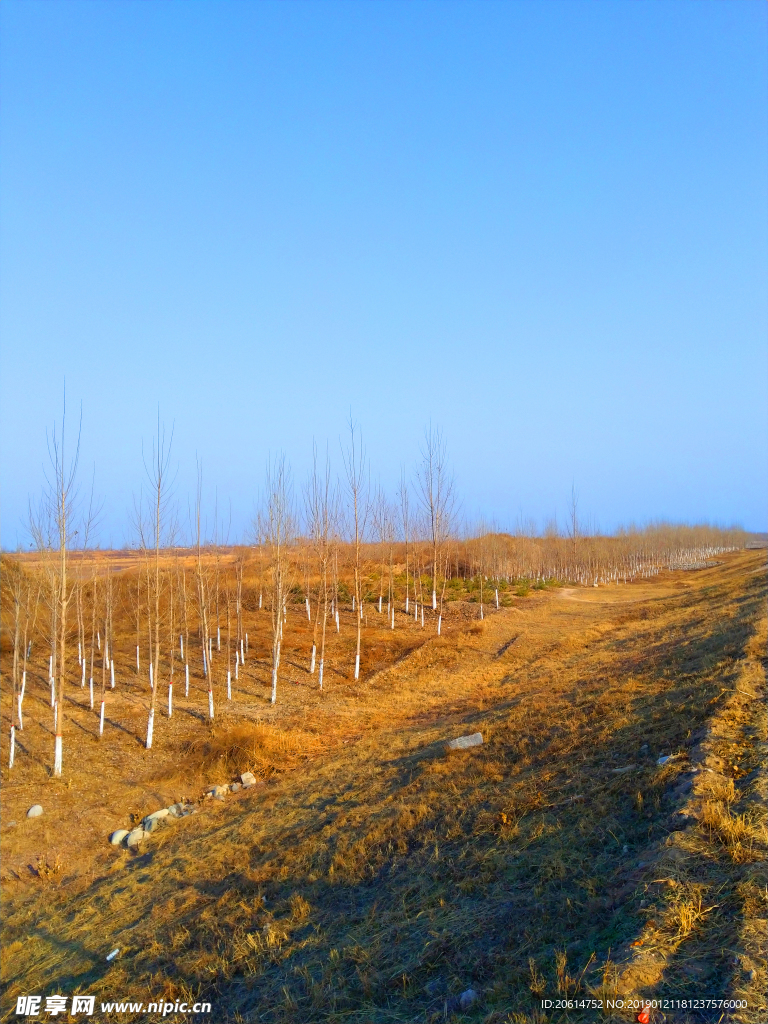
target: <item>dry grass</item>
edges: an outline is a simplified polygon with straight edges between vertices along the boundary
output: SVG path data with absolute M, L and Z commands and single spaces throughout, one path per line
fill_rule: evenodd
M 456 1011 L 455 995 L 473 984 L 483 997 L 466 1017 L 501 1024 L 594 1019 L 579 1013 L 543 1011 L 540 998 L 622 992 L 646 994 L 661 985 L 678 998 L 747 992 L 754 1008 L 737 1020 L 759 1019 L 761 863 L 747 858 L 765 847 L 749 780 L 762 754 L 756 697 L 763 687 L 765 581 L 752 571 L 761 556 L 732 556 L 718 569 L 671 575 L 647 584 L 573 592 L 534 592 L 476 625 L 457 616 L 444 637 L 405 632 L 392 650 L 385 634 L 374 636 L 378 663 L 356 689 L 340 679 L 325 700 L 302 684 L 273 718 L 239 705 L 211 730 L 189 714 L 167 728 L 151 760 L 129 741 L 119 750 L 125 779 L 112 781 L 108 748 L 84 739 L 81 773 L 70 790 L 33 773 L 5 788 L 13 813 L 44 786 L 45 817 L 5 833 L 3 1019 L 11 1019 L 16 995 L 34 991 L 209 999 L 217 1021 L 435 1022 Z M 248 769 L 258 771 L 266 783 L 159 831 L 137 856 L 106 847 L 105 835 L 134 811 Z M 81 856 L 53 885 L 21 869 L 35 855 L 71 860 L 59 822 L 72 823 Z M 718 768 L 708 788 L 685 790 L 701 750 Z M 482 730 L 484 746 L 447 757 L 444 739 Z M 748 984 L 732 965 L 734 954 L 756 974 Z M 107 967 L 103 956 L 117 946 L 121 956 Z M 92 800 L 98 771 L 107 782 Z M 659 755 L 680 755 L 658 768 Z M 706 729 L 705 749 L 694 739 Z

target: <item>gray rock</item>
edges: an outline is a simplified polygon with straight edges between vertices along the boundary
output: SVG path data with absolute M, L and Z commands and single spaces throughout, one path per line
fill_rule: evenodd
M 253 773 L 249 771 L 241 774 L 240 778 L 241 782 L 244 786 L 254 785 L 257 780 Z
M 112 833 L 109 840 L 111 844 L 115 846 L 120 845 L 123 841 L 129 835 L 129 831 L 125 829 L 119 829 Z
M 43 810 L 42 805 L 36 804 L 31 806 L 27 812 L 27 818 L 34 818 L 43 815 Z
M 145 820 L 156 819 L 161 819 L 168 816 L 170 812 L 168 808 L 161 808 L 147 816 Z
M 239 791 L 242 788 L 241 783 L 235 782 L 230 785 L 230 791 L 234 793 Z
M 141 823 L 146 832 L 153 832 L 162 824 L 166 824 L 166 819 L 170 817 L 170 813 L 167 808 L 163 808 L 145 817 Z
M 463 992 L 459 997 L 459 1007 L 464 1011 L 468 1009 L 478 1000 L 479 996 L 478 992 L 470 988 Z
M 179 817 L 183 814 L 184 810 L 183 804 L 179 803 L 175 803 L 168 808 L 169 815 L 175 817 Z
M 462 736 L 448 742 L 446 746 L 447 750 L 460 750 L 469 748 L 483 744 L 482 734 L 480 732 L 469 735 Z
M 125 841 L 127 846 L 132 849 L 136 848 L 146 838 L 147 834 L 143 828 L 135 828 L 127 835 Z
M 216 785 L 209 788 L 206 792 L 206 796 L 219 797 L 225 796 L 229 791 L 229 785 Z

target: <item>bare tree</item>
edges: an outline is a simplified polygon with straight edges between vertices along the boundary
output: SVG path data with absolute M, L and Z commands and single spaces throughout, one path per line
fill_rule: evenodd
M 42 550 L 55 551 L 57 556 L 52 565 L 52 604 L 54 632 L 57 642 L 51 660 L 51 673 L 53 678 L 55 734 L 53 776 L 60 777 L 62 773 L 63 751 L 64 691 L 66 673 L 67 631 L 67 613 L 73 589 L 68 578 L 68 553 L 71 541 L 77 532 L 74 528 L 77 499 L 76 483 L 80 449 L 82 413 L 73 457 L 68 460 L 66 450 L 66 397 L 65 393 L 61 425 L 61 433 L 57 435 L 55 425 L 48 440 L 49 470 L 46 474 L 46 485 L 39 518 L 32 530 Z
M 102 683 L 100 709 L 99 738 L 103 736 L 105 709 L 106 686 L 107 672 L 109 671 L 114 681 L 114 672 L 110 657 L 110 650 L 112 642 L 111 631 L 111 622 L 113 597 L 111 572 L 108 566 L 104 589 L 105 593 L 104 614 L 104 627 L 105 633 L 102 654 Z
M 138 521 L 141 544 L 147 558 L 147 572 L 151 679 L 151 689 L 146 738 L 146 749 L 152 748 L 156 697 L 159 686 L 161 614 L 161 595 L 165 580 L 161 574 L 160 559 L 161 546 L 169 542 L 170 506 L 172 480 L 168 477 L 173 436 L 173 431 L 168 439 L 158 411 L 157 428 L 149 457 L 144 456 L 144 468 L 150 495 L 146 511 L 139 509 Z M 153 564 L 150 575 L 150 557 Z
M 290 572 L 289 546 L 293 538 L 295 526 L 294 522 L 292 488 L 290 474 L 284 455 L 280 455 L 268 465 L 266 476 L 265 503 L 258 532 L 263 537 L 267 547 L 271 600 L 272 647 L 271 658 L 271 703 L 276 703 L 278 675 L 287 598 L 291 583 Z
M 405 610 L 406 616 L 409 612 L 409 544 L 411 524 L 410 517 L 410 504 L 408 487 L 405 477 L 405 471 L 401 469 L 401 478 L 399 492 L 401 519 L 405 549 L 405 583 L 406 587 Z
M 349 425 L 350 433 L 350 441 L 348 447 L 342 452 L 346 475 L 350 516 L 353 531 L 354 579 L 355 596 L 357 613 L 356 618 L 357 629 L 354 680 L 359 679 L 361 647 L 361 633 L 363 614 L 362 600 L 361 551 L 370 508 L 367 457 L 356 427 L 350 417 Z
M 202 660 L 204 676 L 208 684 L 208 703 L 209 719 L 214 720 L 214 710 L 211 655 L 211 644 L 209 634 L 208 595 L 207 579 L 204 570 L 202 555 L 201 524 L 202 512 L 202 468 L 198 461 L 197 473 L 196 518 L 197 556 L 196 567 L 196 578 L 199 619 L 200 637 L 202 645 Z
M 578 493 L 575 487 L 575 483 L 572 483 L 571 494 L 568 508 L 569 536 L 571 541 L 574 570 L 575 570 L 577 561 L 577 543 L 580 529 L 578 517 Z
M 15 734 L 14 715 L 17 708 L 20 728 L 22 727 L 20 692 L 20 678 L 22 630 L 22 622 L 25 607 L 24 594 L 28 586 L 20 565 L 14 561 L 3 559 L 2 572 L 2 586 L 9 594 L 13 604 L 13 623 L 12 646 L 13 650 L 12 675 L 13 696 L 11 714 L 9 758 L 9 770 L 13 768 L 15 753 Z
M 455 508 L 454 482 L 449 470 L 447 455 L 447 447 L 441 432 L 430 423 L 425 432 L 424 445 L 421 452 L 422 460 L 417 473 L 419 497 L 428 527 L 432 549 L 432 610 L 437 610 L 437 590 L 438 556 L 443 543 L 448 537 L 452 528 Z
M 313 446 L 313 470 L 305 492 L 306 513 L 310 539 L 319 568 L 318 607 L 315 623 L 310 669 L 310 674 L 314 673 L 318 630 L 320 634 L 319 689 L 323 689 L 326 634 L 330 592 L 328 575 L 331 564 L 333 539 L 337 516 L 336 497 L 331 484 L 331 471 L 327 451 L 324 471 L 318 471 L 316 447 Z

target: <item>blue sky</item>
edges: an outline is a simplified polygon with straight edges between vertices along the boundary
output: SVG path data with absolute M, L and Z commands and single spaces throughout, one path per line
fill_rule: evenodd
M 604 529 L 655 518 L 768 526 L 768 81 L 766 5 L 754 3 L 477 3 L 5 2 L 0 7 L 0 532 L 5 547 L 24 543 L 27 502 L 42 490 L 47 431 L 60 414 L 64 379 L 70 408 L 83 407 L 81 474 L 103 498 L 102 544 L 131 541 L 130 510 L 142 478 L 142 444 L 150 443 L 158 411 L 173 431 L 177 495 L 185 509 L 200 458 L 207 504 L 226 510 L 233 537 L 246 535 L 270 453 L 285 451 L 299 485 L 310 463 L 313 437 L 340 469 L 339 440 L 351 411 L 363 431 L 374 478 L 393 491 L 403 465 L 411 473 L 429 419 L 444 430 L 465 514 L 512 525 L 520 514 L 539 522 L 564 512 L 574 480 L 583 512 Z

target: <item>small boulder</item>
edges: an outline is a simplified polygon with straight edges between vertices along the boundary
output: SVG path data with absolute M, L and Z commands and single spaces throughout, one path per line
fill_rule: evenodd
M 43 808 L 40 804 L 36 804 L 31 806 L 27 812 L 27 818 L 33 818 L 41 816 L 43 813 Z
M 160 825 L 165 823 L 164 819 L 169 818 L 169 811 L 167 808 L 163 808 L 145 817 L 142 822 L 142 825 L 146 832 L 151 832 L 158 828 Z
M 175 803 L 168 808 L 169 815 L 173 817 L 180 817 L 183 813 L 183 804 L 179 803 Z
M 146 820 L 153 819 L 160 819 L 168 816 L 170 812 L 168 808 L 162 808 L 146 816 Z
M 230 785 L 230 791 L 234 793 L 238 792 L 238 791 L 242 788 L 241 783 L 235 782 Z
M 145 839 L 147 834 L 143 828 L 134 828 L 126 837 L 125 842 L 128 847 L 132 849 L 137 848 L 141 842 Z
M 229 792 L 229 785 L 216 785 L 209 788 L 206 792 L 206 796 L 222 798 Z
M 251 786 L 255 784 L 257 780 L 253 773 L 249 771 L 241 774 L 240 780 L 242 784 L 246 787 Z
M 114 846 L 120 845 L 123 841 L 129 835 L 129 831 L 125 829 L 119 829 L 111 834 L 109 841 Z
M 448 742 L 446 745 L 446 750 L 462 750 L 483 744 L 482 734 L 480 732 L 469 735 L 462 736 Z

